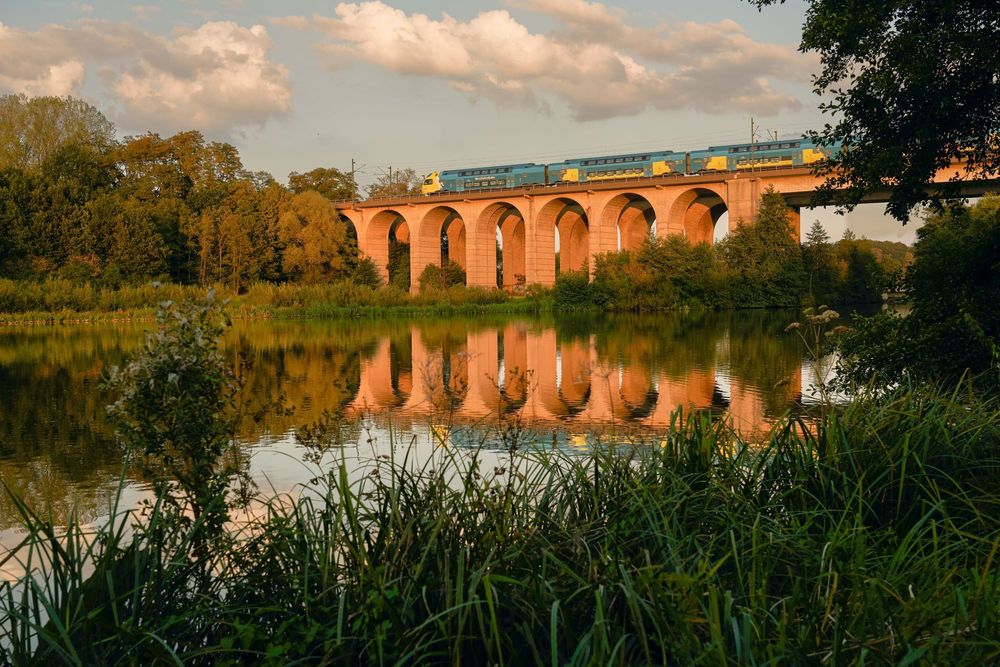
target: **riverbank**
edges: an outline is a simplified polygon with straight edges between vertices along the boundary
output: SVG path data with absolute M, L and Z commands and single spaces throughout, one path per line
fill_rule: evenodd
M 846 406 L 807 428 L 789 421 L 762 447 L 748 447 L 723 424 L 704 417 L 678 421 L 660 438 L 626 447 L 596 448 L 586 456 L 524 450 L 513 425 L 499 427 L 478 444 L 508 451 L 506 463 L 486 469 L 471 448 L 438 447 L 433 459 L 415 462 L 401 445 L 395 456 L 360 467 L 331 439 L 311 437 L 301 442 L 314 457 L 317 481 L 293 496 L 265 498 L 206 555 L 186 538 L 183 525 L 156 514 L 134 541 L 108 526 L 95 541 L 78 528 L 58 532 L 39 517 L 25 516 L 39 587 L 0 587 L 0 641 L 12 663 L 62 661 L 105 665 L 121 659 L 195 664 L 281 661 L 518 663 L 725 664 L 795 663 L 984 664 L 1000 656 L 1000 577 L 995 560 L 1000 546 L 1000 497 L 994 480 L 1000 468 L 1000 408 L 995 401 L 911 391 Z M 44 620 L 57 609 L 59 622 Z
M 669 300 L 638 301 L 635 307 L 624 308 L 601 291 L 607 286 L 598 282 L 590 283 L 584 275 L 569 273 L 560 276 L 552 289 L 531 286 L 524 294 L 511 294 L 500 290 L 460 286 L 409 293 L 393 287 L 372 288 L 342 281 L 319 285 L 258 283 L 238 294 L 219 284 L 210 287 L 153 282 L 141 285 L 110 288 L 57 279 L 41 281 L 17 281 L 0 278 L 0 327 L 123 322 L 148 322 L 154 319 L 157 306 L 166 301 L 176 302 L 203 300 L 211 288 L 231 319 L 256 320 L 276 320 L 354 318 L 368 319 L 491 314 L 536 314 L 556 311 L 586 313 L 615 312 L 656 312 L 782 308 L 794 308 L 797 304 L 780 300 L 770 303 L 713 302 L 695 297 Z
M 545 293 L 528 296 L 514 296 L 501 291 L 461 286 L 412 294 L 390 287 L 373 289 L 344 281 L 320 285 L 257 283 L 242 293 L 235 293 L 220 285 L 210 287 L 155 283 L 112 289 L 60 280 L 34 281 L 16 281 L 0 279 L 0 326 L 149 321 L 154 319 L 157 305 L 165 301 L 203 300 L 208 289 L 212 289 L 230 317 L 236 319 L 300 319 L 346 317 L 367 318 L 466 315 L 489 313 L 504 314 L 536 313 L 553 305 Z

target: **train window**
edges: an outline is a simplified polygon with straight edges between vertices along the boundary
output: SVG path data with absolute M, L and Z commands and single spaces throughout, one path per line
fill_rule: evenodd
M 433 183 L 433 179 L 429 178 L 424 180 L 424 185 L 432 185 Z

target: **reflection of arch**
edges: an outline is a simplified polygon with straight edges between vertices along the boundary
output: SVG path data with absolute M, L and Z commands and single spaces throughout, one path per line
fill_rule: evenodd
M 613 198 L 604 208 L 597 240 L 597 252 L 612 252 L 617 250 L 620 235 L 622 250 L 632 250 L 638 248 L 648 237 L 656 216 L 652 204 L 643 196 L 633 193 L 622 193 Z
M 713 190 L 704 188 L 695 188 L 680 195 L 671 206 L 669 217 L 675 223 L 683 226 L 679 229 L 675 227 L 675 231 L 682 231 L 691 244 L 706 243 L 711 244 L 714 239 L 715 227 L 722 215 L 728 210 L 724 199 Z
M 392 237 L 402 243 L 409 243 L 409 227 L 404 216 L 393 210 L 385 210 L 376 214 L 369 223 L 365 243 L 366 253 L 376 264 L 384 280 L 389 280 L 389 242 Z
M 496 252 L 497 228 L 501 231 L 503 251 L 502 261 L 505 286 L 517 284 L 517 276 L 524 276 L 526 267 L 524 216 L 516 206 L 507 202 L 497 202 L 487 207 L 476 222 L 474 233 L 473 251 L 469 257 L 469 267 L 468 284 L 489 287 L 497 287 L 497 265 Z
M 649 416 L 657 405 L 658 393 L 653 384 L 648 368 L 637 362 L 626 366 L 622 369 L 619 390 L 619 394 L 627 410 L 627 419 L 640 419 Z
M 570 343 L 564 343 L 560 346 L 558 394 L 567 407 L 569 414 L 576 414 L 582 411 L 590 400 L 592 372 L 589 347 L 578 340 Z
M 560 197 L 545 204 L 537 215 L 533 241 L 535 271 L 531 281 L 546 285 L 553 285 L 556 276 L 555 259 L 555 240 L 557 232 L 559 237 L 560 271 L 573 271 L 582 269 L 586 264 L 589 248 L 589 226 L 585 210 L 581 204 L 572 198 Z
M 454 209 L 444 206 L 440 206 L 433 209 L 425 215 L 419 226 L 414 255 L 414 284 L 423 268 L 430 264 L 443 265 L 446 260 L 454 261 L 465 269 L 467 265 L 466 256 L 466 234 L 464 221 Z M 443 249 L 442 236 L 447 238 L 447 250 Z

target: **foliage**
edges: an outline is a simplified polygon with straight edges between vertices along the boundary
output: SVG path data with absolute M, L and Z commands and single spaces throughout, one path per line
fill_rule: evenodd
M 760 448 L 748 446 L 710 417 L 679 417 L 654 446 L 596 447 L 585 455 L 519 450 L 516 429 L 499 428 L 484 444 L 508 450 L 506 465 L 487 467 L 475 448 L 440 447 L 422 464 L 407 450 L 394 448 L 360 468 L 336 447 L 336 435 L 301 440 L 321 459 L 314 484 L 291 497 L 268 498 L 199 569 L 192 568 L 193 547 L 181 531 L 168 539 L 126 538 L 112 521 L 90 542 L 78 525 L 58 535 L 45 518 L 22 512 L 31 561 L 20 585 L 0 588 L 0 638 L 13 662 L 108 664 L 120 662 L 205 664 L 259 662 L 554 664 L 810 664 L 825 655 L 831 664 L 987 664 L 1000 652 L 1000 577 L 995 566 L 1000 507 L 994 476 L 1000 468 L 1000 406 L 988 400 L 956 401 L 954 396 L 913 390 L 854 404 L 815 424 L 786 423 Z M 170 528 L 153 524 L 145 534 L 154 537 Z M 58 621 L 48 624 L 48 611 L 59 610 Z
M 179 304 L 165 303 L 157 313 L 157 329 L 148 334 L 143 351 L 122 368 L 111 367 L 105 385 L 119 397 L 108 409 L 126 450 L 134 456 L 144 476 L 152 481 L 158 502 L 172 518 L 196 535 L 196 542 L 220 538 L 230 507 L 227 496 L 234 476 L 244 473 L 244 460 L 236 445 L 235 433 L 240 416 L 237 407 L 238 381 L 217 347 L 226 320 L 210 294 L 205 305 L 189 302 Z
M 931 214 L 918 232 L 914 261 L 907 274 L 906 283 L 912 308 L 906 318 L 885 314 L 866 320 L 856 320 L 841 342 L 844 363 L 843 376 L 850 382 L 865 384 L 875 375 L 881 383 L 890 385 L 910 379 L 917 381 L 956 382 L 964 373 L 971 373 L 979 382 L 997 386 L 1000 367 L 1000 313 L 995 306 L 1000 300 L 1000 275 L 997 270 L 997 258 L 1000 254 L 1000 197 L 988 196 L 972 207 L 955 203 L 939 213 Z
M 441 266 L 430 264 L 424 269 L 419 278 L 419 286 L 421 291 L 436 289 L 438 290 L 447 289 L 451 287 L 465 285 L 466 281 L 466 272 L 458 263 L 448 260 Z
M 331 201 L 339 201 L 355 199 L 357 192 L 357 186 L 351 174 L 342 172 L 334 168 L 317 168 L 303 174 L 293 172 L 289 174 L 289 187 L 293 193 L 300 194 L 310 191 L 314 191 Z
M 554 294 L 554 305 L 561 310 L 565 310 L 592 307 L 595 303 L 588 274 L 584 271 L 578 272 L 564 272 L 559 274 L 556 279 Z
M 802 285 L 806 282 L 800 249 L 789 219 L 790 212 L 781 195 L 771 187 L 762 195 L 759 211 L 755 220 L 748 224 L 741 224 L 719 244 L 719 255 L 730 271 L 738 276 L 737 281 L 731 284 L 733 298 L 736 302 L 754 306 L 771 305 L 797 305 Z
M 383 285 L 383 280 L 374 261 L 369 257 L 363 257 L 358 260 L 352 276 L 352 282 L 356 285 L 373 289 L 377 289 Z
M 314 190 L 293 196 L 288 207 L 281 215 L 279 222 L 279 237 L 285 247 L 283 257 L 283 269 L 289 276 L 308 283 L 325 282 L 347 276 L 356 260 L 357 250 L 354 239 L 348 236 L 346 224 L 341 220 L 337 211 L 327 199 Z
M 389 285 L 403 291 L 409 291 L 411 279 L 410 272 L 410 245 L 390 238 L 388 249 L 388 255 L 389 261 L 388 265 L 389 281 Z
M 419 194 L 421 190 L 422 177 L 411 168 L 399 169 L 390 169 L 389 173 L 380 174 L 373 183 L 366 188 L 368 199 Z
M 36 170 L 66 146 L 79 146 L 86 150 L 99 153 L 111 147 L 115 140 L 115 129 L 109 120 L 97 109 L 81 100 L 71 98 L 45 97 L 29 98 L 23 95 L 0 95 L 0 169 L 15 169 Z
M 995 3 L 978 0 L 919 0 L 846 3 L 835 0 L 810 0 L 800 49 L 819 53 L 823 68 L 815 80 L 816 93 L 832 100 L 822 105 L 835 119 L 813 137 L 824 143 L 843 142 L 845 148 L 836 159 L 820 164 L 828 179 L 819 191 L 818 203 L 839 203 L 852 208 L 867 194 L 884 191 L 886 182 L 892 182 L 887 212 L 905 223 L 913 207 L 928 198 L 926 186 L 940 169 L 949 169 L 953 160 L 963 160 L 971 173 L 986 177 L 1000 170 L 1000 148 L 995 129 L 1000 126 L 1000 53 L 996 48 L 1000 19 Z M 760 7 L 785 0 L 751 0 Z

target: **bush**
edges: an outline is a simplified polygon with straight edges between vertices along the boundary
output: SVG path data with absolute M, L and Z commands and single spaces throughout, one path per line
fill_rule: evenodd
M 456 286 L 466 285 L 466 271 L 456 262 L 449 260 L 442 266 L 431 264 L 427 265 L 419 277 L 419 287 L 422 292 L 431 289 L 443 290 Z
M 383 285 L 382 278 L 374 261 L 369 257 L 364 257 L 359 260 L 353 272 L 352 281 L 357 285 L 373 289 L 377 289 Z
M 586 272 L 567 272 L 558 274 L 555 285 L 554 304 L 557 309 L 571 309 L 593 307 L 594 301 L 589 276 Z

